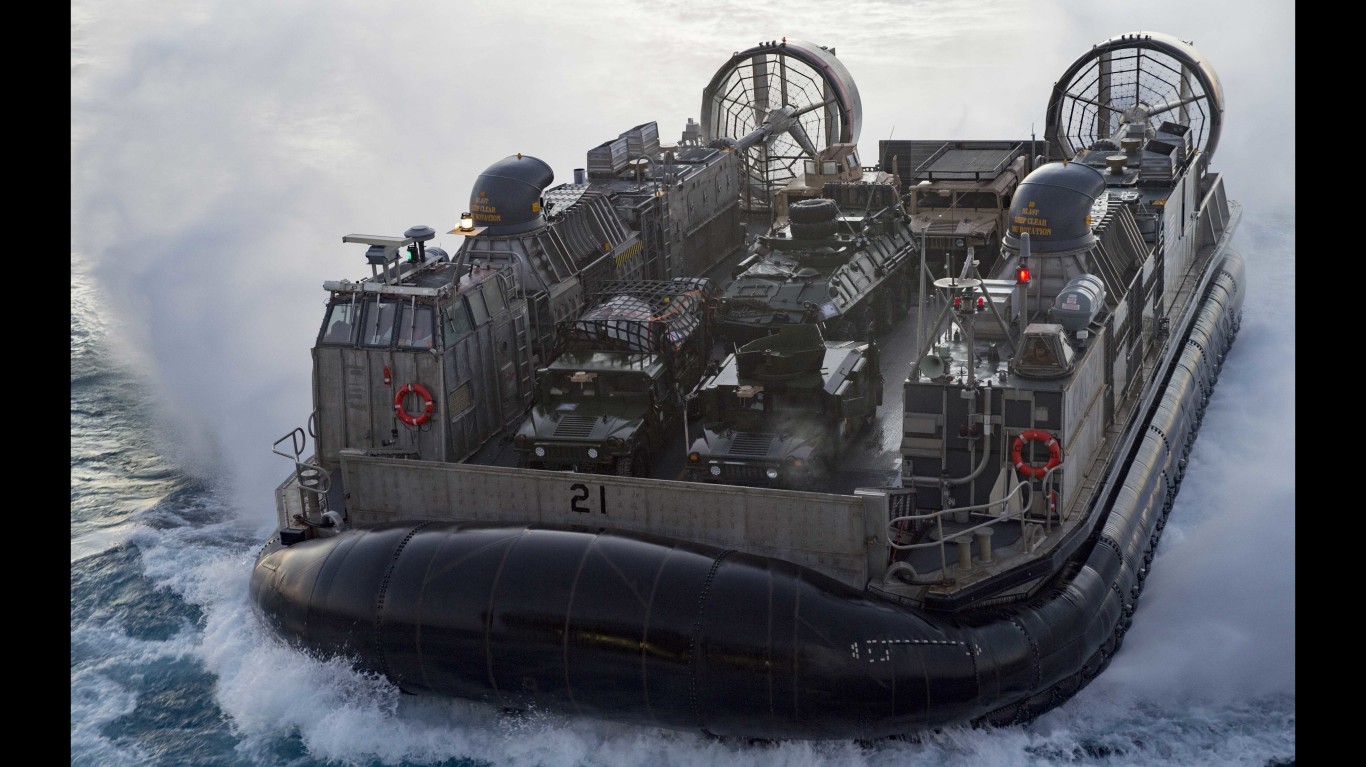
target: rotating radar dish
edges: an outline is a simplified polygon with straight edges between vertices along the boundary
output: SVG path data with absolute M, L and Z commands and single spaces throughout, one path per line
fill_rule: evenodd
M 1209 162 L 1218 143 L 1224 110 L 1222 86 L 1212 67 L 1192 44 L 1161 33 L 1140 32 L 1116 36 L 1095 46 L 1075 62 L 1055 83 L 1047 111 L 1046 134 L 1051 159 L 1072 159 L 1080 151 L 1090 149 L 1120 149 L 1125 138 L 1145 141 L 1158 132 L 1188 136 L 1195 155 Z
M 701 111 L 702 140 L 712 146 L 746 153 L 748 184 L 745 207 L 750 210 L 768 210 L 775 193 L 804 172 L 806 160 L 813 160 L 820 151 L 836 143 L 857 143 L 861 124 L 861 101 L 852 77 L 830 49 L 807 42 L 786 39 L 764 43 L 734 54 L 718 71 L 704 90 Z

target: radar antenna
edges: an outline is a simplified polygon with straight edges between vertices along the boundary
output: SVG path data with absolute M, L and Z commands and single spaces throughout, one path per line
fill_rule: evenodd
M 837 143 L 857 143 L 861 122 L 861 101 L 852 78 L 830 48 L 784 38 L 737 52 L 720 68 L 704 91 L 700 117 L 704 143 L 728 150 L 746 152 L 748 185 L 743 207 L 751 211 L 769 211 L 775 193 L 804 172 L 806 160 L 813 160 L 820 150 Z

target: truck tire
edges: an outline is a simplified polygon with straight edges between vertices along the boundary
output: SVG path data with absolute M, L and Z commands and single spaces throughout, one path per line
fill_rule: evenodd
M 803 223 L 834 221 L 838 213 L 838 207 L 834 199 L 824 198 L 809 198 L 795 201 L 789 208 L 789 221 L 794 224 Z
M 615 474 L 619 476 L 627 476 L 646 477 L 649 471 L 648 461 L 643 451 L 637 449 L 627 456 L 618 458 L 615 464 Z
M 793 220 L 790 224 L 790 231 L 794 239 L 822 239 L 833 235 L 836 231 L 836 223 L 833 219 L 820 221 L 804 222 Z

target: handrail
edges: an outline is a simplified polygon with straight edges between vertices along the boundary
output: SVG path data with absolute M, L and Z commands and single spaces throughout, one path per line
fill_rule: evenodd
M 296 427 L 284 436 L 274 442 L 272 448 L 272 452 L 283 457 L 290 459 L 297 463 L 301 454 L 306 445 L 307 440 L 304 430 L 300 427 Z M 293 454 L 281 452 L 278 448 L 281 442 L 293 438 Z
M 302 459 L 302 454 L 307 445 L 307 437 L 303 428 L 296 427 L 273 443 L 272 452 L 290 460 L 294 465 L 294 480 L 299 493 L 299 503 L 304 510 L 308 508 L 306 493 L 310 493 L 318 499 L 320 508 L 326 509 L 326 499 L 330 491 L 331 475 L 319 465 Z M 308 421 L 309 431 L 316 435 L 316 411 L 311 413 Z M 280 449 L 280 445 L 288 440 L 291 442 L 292 454 L 284 452 Z
M 1033 490 L 1029 483 L 1021 482 L 1000 500 L 972 506 L 947 508 L 922 514 L 906 515 L 894 518 L 887 522 L 888 530 L 887 542 L 890 547 L 899 550 L 929 548 L 943 543 L 941 534 L 939 541 L 915 544 L 900 544 L 891 539 L 892 526 L 904 522 L 920 520 L 934 520 L 942 533 L 942 518 L 949 514 L 978 511 L 988 511 L 992 508 L 999 506 L 1003 508 L 1023 488 L 1029 487 L 1031 494 Z M 956 535 L 967 534 L 986 527 L 1018 519 L 1022 520 L 1029 503 L 1021 503 L 1021 512 L 995 517 L 977 525 L 957 531 Z
M 948 567 L 947 544 L 943 521 L 945 516 L 953 514 L 974 513 L 991 514 L 994 508 L 1005 510 L 1007 505 L 1019 495 L 1023 495 L 1021 488 L 1029 487 L 1028 501 L 1022 500 L 1019 512 L 994 515 L 981 523 L 953 531 L 952 539 L 970 535 L 979 530 L 1009 523 L 1021 524 L 1021 542 L 1027 540 L 1026 526 L 1032 522 L 1027 516 L 1034 500 L 1034 486 L 1028 482 L 1020 482 L 1008 493 L 999 500 L 965 507 L 951 507 L 920 514 L 912 514 L 895 517 L 887 521 L 886 540 L 888 547 L 897 551 L 904 551 L 935 548 L 939 548 L 939 572 L 946 572 Z M 937 533 L 936 540 L 920 543 L 902 544 L 895 541 L 894 537 L 903 531 L 896 526 L 909 522 L 933 520 Z M 888 572 L 889 577 L 898 564 L 902 565 L 901 569 L 910 571 L 913 581 L 922 585 L 945 581 L 946 576 L 936 579 L 926 579 L 915 573 L 915 569 L 903 559 L 890 565 Z M 1065 462 L 1047 470 L 1041 482 L 1045 500 L 1052 494 L 1053 474 L 1064 466 Z M 1042 521 L 1045 536 L 1052 531 L 1054 522 L 1052 510 L 1047 510 Z

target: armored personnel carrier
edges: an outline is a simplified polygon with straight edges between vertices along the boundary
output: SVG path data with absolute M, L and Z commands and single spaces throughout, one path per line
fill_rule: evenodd
M 794 488 L 809 487 L 826 478 L 836 469 L 841 449 L 872 425 L 882 398 L 883 380 L 875 342 L 824 341 L 817 324 L 792 325 L 748 343 L 729 356 L 718 372 L 703 382 L 697 394 L 703 432 L 693 441 L 686 460 L 689 478 L 697 481 Z
M 718 334 L 736 347 L 791 325 L 818 324 L 824 337 L 863 341 L 890 327 L 911 305 L 918 247 L 892 175 L 876 171 L 865 172 L 848 146 L 836 146 L 809 165 L 805 179 L 786 188 L 774 210 L 780 213 L 769 232 L 758 237 L 750 254 L 738 264 L 718 308 Z M 821 196 L 807 196 L 818 187 Z
M 535 401 L 513 440 L 523 466 L 540 469 L 560 469 L 631 476 L 648 475 L 650 464 L 683 417 L 685 398 L 701 379 L 711 345 L 707 314 L 717 291 L 706 278 L 679 278 L 669 281 L 608 282 L 579 319 L 561 324 L 561 353 L 538 373 Z

